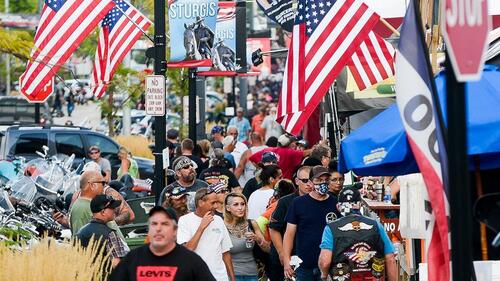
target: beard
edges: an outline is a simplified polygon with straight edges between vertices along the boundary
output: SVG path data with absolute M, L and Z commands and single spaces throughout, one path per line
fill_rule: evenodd
M 185 176 L 183 176 L 183 180 L 186 182 L 192 182 L 194 181 L 196 177 L 196 173 L 194 172 L 192 173 L 191 173 Z

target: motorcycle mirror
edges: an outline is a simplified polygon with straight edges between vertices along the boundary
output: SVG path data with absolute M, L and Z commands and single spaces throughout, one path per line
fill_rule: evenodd
M 481 222 L 486 224 L 490 228 L 496 232 L 500 232 L 500 192 L 498 193 L 487 194 L 477 199 L 474 206 L 474 214 L 475 218 Z
M 43 144 L 42 148 L 44 151 L 46 155 L 49 149 L 48 146 L 44 145 Z

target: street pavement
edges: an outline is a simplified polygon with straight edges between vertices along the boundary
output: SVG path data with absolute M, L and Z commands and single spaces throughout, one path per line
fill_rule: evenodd
M 101 119 L 100 116 L 100 108 L 98 104 L 94 102 L 90 101 L 85 105 L 75 104 L 75 108 L 73 112 L 71 117 L 68 117 L 67 112 L 67 108 L 65 104 L 63 108 L 63 113 L 66 115 L 62 117 L 53 117 L 54 124 L 59 125 L 65 125 L 66 121 L 71 120 L 75 126 L 79 126 L 88 127 L 94 130 L 98 126 Z

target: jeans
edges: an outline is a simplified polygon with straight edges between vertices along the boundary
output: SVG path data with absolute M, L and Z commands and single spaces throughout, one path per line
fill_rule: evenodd
M 312 269 L 300 267 L 295 271 L 296 277 L 296 281 L 322 281 L 321 278 L 321 273 L 319 269 L 320 268 L 312 268 Z
M 248 276 L 236 275 L 235 277 L 236 281 L 258 281 L 258 276 Z

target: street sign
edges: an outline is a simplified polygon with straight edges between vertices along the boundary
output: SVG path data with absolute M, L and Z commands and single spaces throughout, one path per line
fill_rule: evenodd
M 146 85 L 145 94 L 145 109 L 147 115 L 156 116 L 161 116 L 165 115 L 165 92 L 166 94 L 165 85 L 165 77 L 162 75 L 148 75 L 145 79 L 145 87 Z
M 442 15 L 444 19 L 441 25 L 447 49 L 454 71 L 459 82 L 480 80 L 484 64 L 487 45 L 487 38 L 490 27 L 490 17 L 488 14 L 487 0 L 445 0 L 442 6 Z
M 29 95 L 25 94 L 21 89 L 20 91 L 24 97 L 28 100 L 29 103 L 44 103 L 53 92 L 54 90 L 54 78 L 50 79 L 41 91 L 34 95 Z

